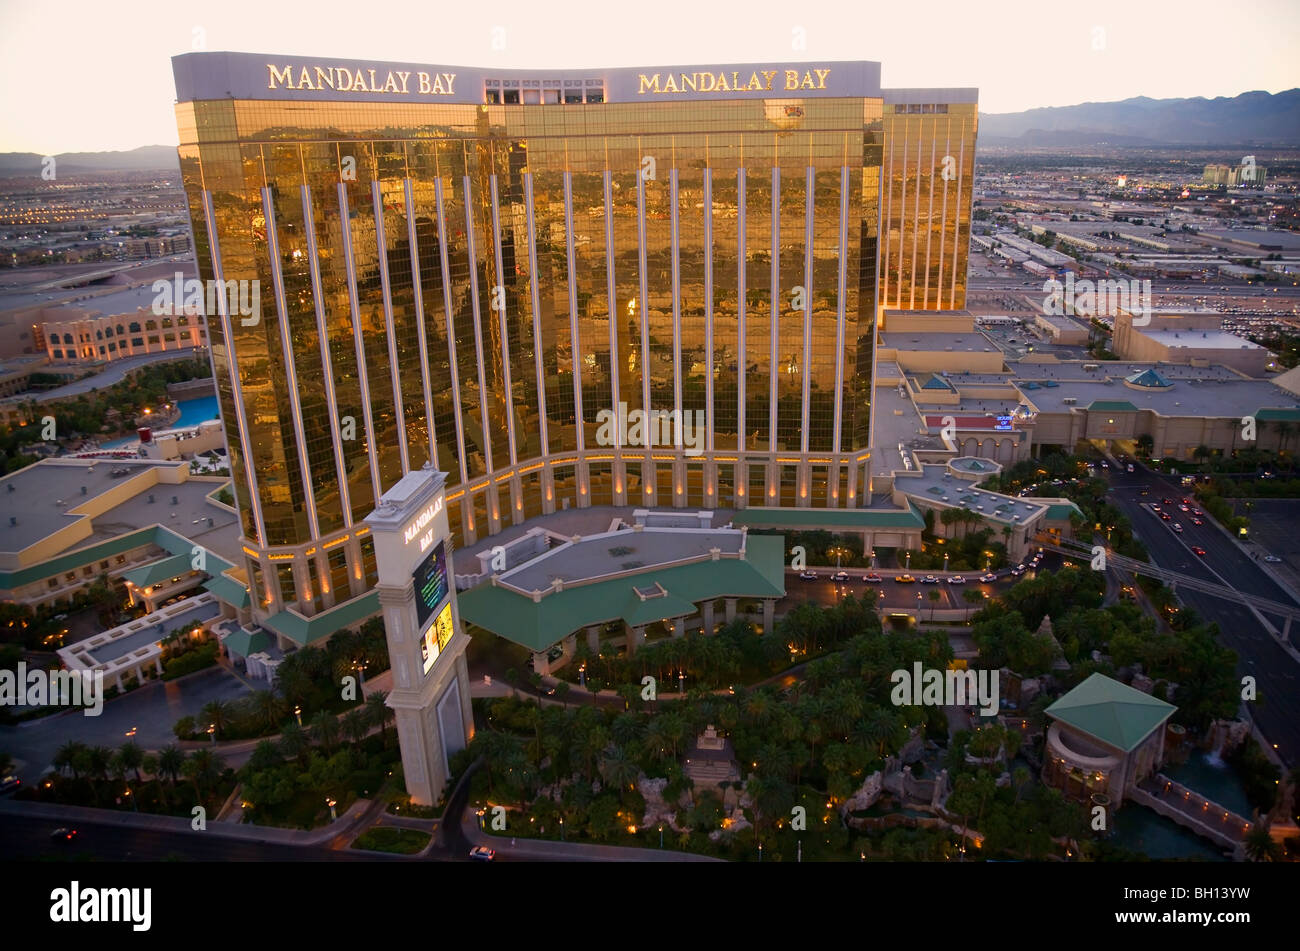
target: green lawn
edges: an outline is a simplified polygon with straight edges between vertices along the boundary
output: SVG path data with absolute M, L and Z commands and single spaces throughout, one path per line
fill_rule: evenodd
M 377 826 L 369 829 L 357 838 L 352 844 L 351 848 L 410 855 L 418 853 L 426 847 L 430 839 L 430 835 L 424 831 L 385 826 Z

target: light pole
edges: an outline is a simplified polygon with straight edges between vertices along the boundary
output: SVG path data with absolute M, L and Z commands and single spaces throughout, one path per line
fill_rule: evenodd
M 326 798 L 326 803 L 330 809 L 331 821 L 337 821 L 336 806 L 336 800 L 330 798 Z
M 758 847 L 758 855 L 759 857 L 758 860 L 760 864 L 762 861 L 763 846 L 760 840 Z
M 660 839 L 659 846 L 662 850 L 664 846 L 663 831 L 663 826 L 664 825 L 660 824 L 659 829 L 659 835 Z
M 302 726 L 301 715 L 302 710 L 300 705 L 295 705 L 294 709 L 294 713 L 297 721 L 297 725 L 300 727 Z
M 560 816 L 559 822 L 561 834 L 562 841 L 566 840 L 565 839 L 564 826 L 564 818 Z
M 209 724 L 207 731 L 211 739 L 212 745 L 215 746 L 215 742 L 216 730 L 214 722 Z
M 910 570 L 910 563 L 911 553 L 912 552 L 908 551 L 905 556 L 906 560 L 905 566 L 905 570 Z
M 946 551 L 944 555 L 944 560 L 943 571 L 946 572 L 948 571 L 949 561 L 950 554 Z
M 873 571 L 876 567 L 876 553 L 874 547 L 870 552 L 870 566 Z
M 580 683 L 580 687 L 585 688 L 585 662 L 580 665 L 579 669 Z

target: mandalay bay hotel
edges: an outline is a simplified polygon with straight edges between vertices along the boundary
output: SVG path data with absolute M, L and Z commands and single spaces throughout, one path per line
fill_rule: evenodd
M 365 62 L 235 53 L 191 53 L 174 58 L 181 163 L 201 276 L 207 281 L 260 281 L 260 315 L 221 311 L 208 317 L 212 359 L 230 447 L 249 587 L 258 616 L 342 617 L 375 585 L 375 557 L 363 520 L 402 475 L 430 463 L 446 475 L 446 508 L 455 545 L 467 545 L 541 515 L 572 507 L 857 507 L 870 497 L 873 340 L 885 310 L 948 311 L 964 308 L 977 114 L 975 89 L 881 89 L 879 63 L 846 62 L 528 70 Z

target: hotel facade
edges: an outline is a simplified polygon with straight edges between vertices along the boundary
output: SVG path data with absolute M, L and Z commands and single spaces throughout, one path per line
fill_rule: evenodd
M 319 615 L 371 592 L 377 575 L 372 541 L 363 522 L 387 489 L 428 462 L 445 474 L 448 528 L 462 546 L 548 512 L 591 505 L 856 508 L 870 497 L 874 342 L 884 310 L 949 311 L 964 308 L 977 111 L 974 89 L 881 89 L 878 63 L 845 62 L 563 70 L 517 70 L 346 61 L 233 53 L 191 53 L 174 58 L 180 159 L 202 279 L 260 282 L 261 313 L 251 319 L 223 308 L 208 317 L 211 352 L 229 444 L 249 585 L 259 614 Z M 662 419 L 661 439 L 611 438 L 602 418 L 639 411 Z M 698 444 L 679 438 L 697 420 Z

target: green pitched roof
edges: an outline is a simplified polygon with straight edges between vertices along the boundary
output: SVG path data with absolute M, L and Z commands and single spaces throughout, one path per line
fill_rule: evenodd
M 1099 412 L 1125 412 L 1130 411 L 1135 412 L 1139 410 L 1135 405 L 1128 401 L 1122 400 L 1095 400 L 1086 408 L 1090 411 Z
M 1098 673 L 1094 673 L 1046 709 L 1047 714 L 1073 728 L 1109 746 L 1129 753 L 1176 711 L 1176 707 Z
M 204 583 L 203 587 L 221 600 L 238 608 L 247 607 L 251 600 L 248 589 L 243 583 L 225 574 L 217 574 Z
M 44 561 L 11 571 L 0 571 L 0 589 L 11 589 L 52 576 L 75 570 L 85 565 L 110 558 L 151 543 L 161 548 L 170 555 L 184 555 L 188 560 L 195 545 L 193 541 L 161 525 L 153 525 L 108 540 L 65 552 Z M 216 575 L 233 567 L 232 563 L 220 557 L 210 550 L 205 548 L 208 570 Z
M 723 558 L 663 567 L 652 567 L 613 579 L 575 586 L 547 594 L 538 601 L 490 581 L 457 595 L 461 618 L 537 652 L 585 627 L 619 619 L 633 627 L 694 612 L 697 602 L 724 597 L 782 598 L 785 594 L 783 537 L 751 535 L 746 539 L 746 558 Z M 633 588 L 646 588 L 657 583 L 667 592 L 667 596 L 642 600 Z
M 736 527 L 824 529 L 829 530 L 844 529 L 891 528 L 899 527 L 924 528 L 924 517 L 910 503 L 907 510 L 849 509 L 773 507 L 751 507 L 736 511 L 732 517 L 732 522 Z
M 1046 516 L 1047 520 L 1057 520 L 1068 521 L 1073 513 L 1081 516 L 1084 514 L 1074 502 L 1067 500 L 1063 501 L 1055 502 L 1049 505 Z
M 194 570 L 191 556 L 187 554 L 176 554 L 151 563 L 131 569 L 123 573 L 123 579 L 138 587 L 148 587 L 188 573 Z
M 378 613 L 380 609 L 377 591 L 373 591 L 309 618 L 290 610 L 281 611 L 262 622 L 262 626 L 288 638 L 300 646 L 305 646 Z
M 1257 421 L 1282 422 L 1289 421 L 1300 422 L 1300 408 L 1262 408 L 1254 414 Z
M 222 642 L 229 651 L 242 657 L 247 658 L 250 654 L 265 650 L 272 646 L 273 642 L 271 636 L 264 631 L 250 632 L 242 628 L 227 636 Z

